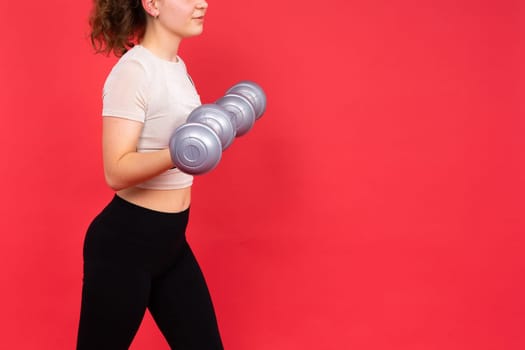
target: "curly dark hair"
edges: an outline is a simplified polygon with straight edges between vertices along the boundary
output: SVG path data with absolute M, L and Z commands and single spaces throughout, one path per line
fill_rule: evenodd
M 97 53 L 104 53 L 108 55 L 113 52 L 115 56 L 120 57 L 132 47 L 143 37 L 146 25 L 146 14 L 143 8 L 140 0 L 94 0 L 94 5 L 89 18 L 89 23 L 91 27 L 90 39 L 93 47 Z

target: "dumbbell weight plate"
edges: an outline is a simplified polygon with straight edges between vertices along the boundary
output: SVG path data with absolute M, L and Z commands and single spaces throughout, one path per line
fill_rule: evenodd
M 203 174 L 210 171 L 215 168 L 221 159 L 222 151 L 221 141 L 215 132 L 209 127 L 203 124 L 197 123 L 186 123 L 176 129 L 175 134 L 170 138 L 169 146 L 171 153 L 171 157 L 173 162 L 177 168 L 186 173 L 195 175 L 199 174 Z
M 236 84 L 229 89 L 225 94 L 238 94 L 248 99 L 253 106 L 256 114 L 254 118 L 259 119 L 263 115 L 266 109 L 266 104 L 267 102 L 265 93 L 261 86 L 254 82 L 245 80 L 247 81 L 242 81 Z
M 232 144 L 233 140 L 234 140 L 236 131 L 230 118 L 229 112 L 224 108 L 218 105 L 212 104 L 204 104 L 193 110 L 188 117 L 187 122 L 190 123 L 200 123 L 208 126 L 213 129 L 221 141 L 222 149 L 223 151 Z
M 236 129 L 236 137 L 241 136 L 247 133 L 253 126 L 255 122 L 255 112 L 252 105 L 247 98 L 240 95 L 234 94 L 228 94 L 216 101 L 216 104 L 225 108 L 227 111 L 231 113 L 232 119 L 231 119 L 233 124 Z

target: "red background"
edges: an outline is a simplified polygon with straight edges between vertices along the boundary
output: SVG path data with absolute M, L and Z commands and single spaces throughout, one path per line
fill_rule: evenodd
M 488 349 L 525 349 L 524 256 L 525 135 L 524 70 L 525 6 L 521 0 L 387 0 L 310 2 L 300 1 L 211 0 L 204 35 L 185 42 L 180 50 L 205 102 L 216 100 L 232 84 L 241 79 L 253 79 L 265 87 L 269 102 L 267 112 L 248 136 L 236 140 L 214 172 L 196 179 L 189 235 L 212 292 L 225 345 L 228 350 L 343 349 Z M 0 143 L 2 190 L 0 232 L 1 280 L 0 349 L 74 349 L 80 301 L 83 237 L 88 224 L 113 195 L 102 180 L 101 151 L 101 86 L 115 59 L 93 54 L 86 37 L 90 1 L 47 1 L 5 2 L 0 13 L 2 40 L 0 64 L 2 120 Z M 131 349 L 169 349 L 148 314 Z

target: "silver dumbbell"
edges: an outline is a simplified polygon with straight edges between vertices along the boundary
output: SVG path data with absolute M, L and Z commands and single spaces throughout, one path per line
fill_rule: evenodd
M 186 123 L 177 128 L 170 139 L 169 146 L 173 163 L 182 171 L 194 175 L 203 174 L 210 171 L 216 167 L 220 161 L 223 151 L 231 145 L 235 137 L 244 135 L 252 128 L 256 120 L 260 118 L 266 109 L 266 95 L 258 84 L 248 81 L 242 81 L 228 90 L 225 95 L 213 104 L 206 104 L 198 107 L 190 113 Z
M 216 104 L 222 106 L 231 113 L 231 119 L 236 129 L 236 136 L 238 137 L 246 134 L 254 125 L 255 121 L 261 117 L 265 111 L 266 107 L 266 96 L 262 88 L 256 83 L 249 81 L 242 81 L 232 87 L 226 92 L 225 96 L 216 101 Z

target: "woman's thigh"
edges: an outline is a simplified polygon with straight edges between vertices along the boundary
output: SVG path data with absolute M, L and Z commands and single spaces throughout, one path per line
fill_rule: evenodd
M 115 350 L 128 349 L 137 331 L 144 316 L 149 297 L 150 285 L 150 278 L 147 273 L 139 270 L 134 270 L 116 265 L 108 264 L 92 265 L 87 263 L 84 268 L 84 278 L 82 290 L 82 299 L 77 346 L 78 350 L 85 349 L 96 350 L 110 349 Z
M 194 255 L 188 245 L 186 244 L 184 253 L 171 269 L 158 278 L 153 280 L 150 296 L 149 309 L 156 323 L 172 348 L 177 349 L 189 349 L 208 350 L 223 349 L 213 305 L 204 277 Z

